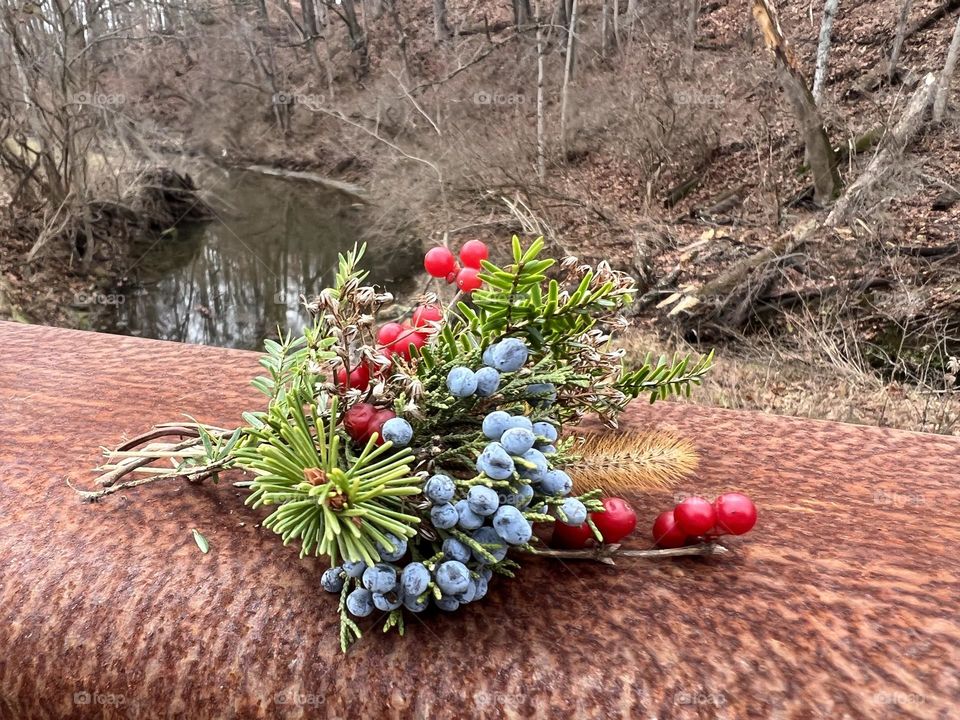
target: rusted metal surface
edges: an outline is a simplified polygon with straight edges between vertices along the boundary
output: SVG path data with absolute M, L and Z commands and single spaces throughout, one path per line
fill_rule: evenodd
M 4 718 L 115 717 L 415 717 L 846 718 L 956 718 L 960 704 L 960 558 L 960 443 L 957 439 L 667 404 L 637 407 L 634 424 L 657 422 L 693 438 L 703 455 L 698 481 L 673 492 L 740 489 L 754 496 L 762 512 L 754 533 L 729 543 L 734 552 L 720 558 L 620 562 L 616 569 L 594 564 L 527 560 L 523 582 L 495 581 L 486 600 L 454 614 L 410 620 L 405 639 L 370 629 L 346 658 L 339 653 L 334 598 L 319 590 L 320 561 L 299 559 L 264 530 L 230 485 L 148 487 L 90 505 L 79 502 L 64 480 L 83 481 L 98 458 L 95 449 L 190 411 L 203 421 L 230 424 L 258 397 L 246 382 L 257 371 L 255 354 L 0 323 L 0 416 L 0 715 Z M 644 527 L 675 499 L 671 491 L 634 497 Z M 200 554 L 190 534 L 195 526 L 210 540 L 211 553 Z

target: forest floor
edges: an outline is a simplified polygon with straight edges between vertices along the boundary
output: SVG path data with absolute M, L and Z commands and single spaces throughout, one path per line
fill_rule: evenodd
M 646 297 L 626 344 L 633 351 L 718 350 L 718 364 L 693 402 L 935 432 L 960 433 L 960 393 L 957 389 L 960 319 L 960 203 L 953 196 L 960 185 L 960 95 L 956 82 L 945 124 L 927 124 L 889 180 L 846 226 L 819 236 L 776 264 L 775 271 L 751 295 L 746 321 L 731 326 L 690 312 L 671 316 L 656 304 L 674 291 L 704 283 L 805 219 L 824 216 L 804 194 L 811 180 L 803 171 L 803 148 L 767 51 L 755 33 L 748 0 L 703 1 L 695 45 L 689 57 L 676 50 L 679 21 L 654 8 L 619 53 L 601 56 L 598 6 L 585 4 L 578 70 L 571 87 L 567 148 L 562 152 L 556 139 L 563 63 L 556 51 L 547 64 L 548 169 L 544 183 L 534 173 L 536 60 L 529 37 L 513 42 L 511 29 L 463 38 L 444 51 L 433 40 L 430 2 L 404 3 L 399 20 L 407 30 L 404 60 L 395 49 L 392 18 L 369 23 L 371 71 L 360 86 L 345 69 L 335 78 L 336 100 L 302 57 L 286 69 L 284 90 L 297 97 L 285 130 L 278 131 L 269 105 L 237 84 L 213 94 L 200 57 L 174 45 L 115 76 L 115 88 L 142 99 L 132 111 L 154 128 L 160 141 L 239 165 L 254 163 L 313 170 L 362 184 L 376 201 L 367 212 L 370 237 L 417 236 L 427 245 L 478 238 L 498 246 L 511 234 L 545 233 L 565 252 L 614 264 L 637 275 Z M 873 157 L 874 145 L 846 152 L 857 140 L 896 121 L 920 76 L 941 69 L 957 12 L 923 23 L 943 0 L 915 0 L 897 82 L 874 82 L 893 37 L 899 1 L 843 3 L 834 25 L 830 69 L 822 110 L 829 135 L 844 155 L 840 174 L 849 185 Z M 29 243 L 29 232 L 7 233 L 0 265 L 0 314 L 70 325 L 69 294 L 111 285 L 110 270 L 84 271 L 64 253 L 25 273 L 21 260 Z M 821 7 L 791 0 L 781 3 L 781 23 L 803 69 L 812 75 Z M 509 3 L 448 1 L 451 24 L 459 28 L 510 21 Z M 399 71 L 404 61 L 416 77 L 438 80 L 414 103 Z

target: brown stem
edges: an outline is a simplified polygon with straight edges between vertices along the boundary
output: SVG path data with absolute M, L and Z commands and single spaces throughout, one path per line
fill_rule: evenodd
M 82 500 L 95 501 L 119 491 L 136 487 L 162 480 L 177 479 L 182 479 L 192 483 L 198 483 L 210 477 L 223 468 L 229 460 L 222 459 L 201 467 L 195 468 L 187 472 L 173 472 L 166 474 L 147 477 L 111 485 L 99 491 L 86 491 L 75 488 L 68 480 L 67 484 L 79 494 Z
M 729 552 L 728 548 L 715 542 L 710 542 L 681 548 L 638 550 L 622 550 L 620 544 L 602 545 L 591 549 L 571 550 L 536 549 L 531 554 L 561 559 L 574 559 L 591 560 L 615 566 L 615 557 L 634 557 L 652 559 L 685 556 L 698 556 L 721 555 Z
M 111 486 L 121 478 L 138 468 L 148 465 L 156 459 L 151 457 L 144 457 L 125 464 L 98 477 L 95 482 L 100 485 Z M 169 448 L 172 451 L 179 451 L 197 445 L 202 441 L 198 438 L 193 438 L 177 444 Z M 124 450 L 126 446 L 121 446 L 118 450 Z
M 194 438 L 199 437 L 199 432 L 196 428 L 192 428 L 179 426 L 157 426 L 151 430 L 136 437 L 118 446 L 115 451 L 124 451 L 132 449 L 145 442 L 162 437 L 173 436 Z

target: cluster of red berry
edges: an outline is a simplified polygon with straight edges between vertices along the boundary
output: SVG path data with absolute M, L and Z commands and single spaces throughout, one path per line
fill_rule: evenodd
M 352 440 L 359 445 L 365 445 L 374 433 L 378 433 L 378 445 L 383 443 L 383 425 L 389 420 L 396 417 L 396 413 L 386 408 L 381 408 L 369 403 L 361 402 L 354 405 L 343 414 L 343 427 Z
M 671 510 L 661 513 L 656 519 L 653 526 L 653 538 L 656 545 L 662 548 L 678 548 L 692 542 L 697 542 L 727 534 L 741 535 L 752 529 L 757 519 L 757 510 L 752 500 L 746 495 L 739 493 L 727 493 L 718 496 L 712 504 L 703 498 L 694 496 L 686 498 Z
M 443 310 L 437 305 L 423 305 L 416 308 L 409 323 L 389 322 L 380 327 L 377 334 L 378 350 L 389 358 L 397 355 L 408 361 L 412 358 L 411 347 L 422 348 L 427 342 L 431 334 L 436 332 L 437 324 L 443 317 Z M 378 374 L 382 375 L 389 371 L 389 367 L 377 368 L 361 363 L 350 371 L 348 379 L 345 368 L 341 366 L 337 372 L 337 384 L 341 390 L 348 388 L 364 391 L 369 387 L 371 377 Z
M 431 334 L 437 331 L 437 324 L 443 317 L 443 309 L 436 305 L 422 305 L 415 309 L 411 321 L 406 323 L 390 322 L 380 327 L 377 334 L 378 347 L 388 358 L 397 355 L 408 361 L 412 358 L 412 347 L 419 349 L 426 345 Z M 461 291 L 469 293 L 483 285 L 478 277 L 481 261 L 488 258 L 488 248 L 482 241 L 472 240 L 464 244 L 460 251 L 461 268 L 451 250 L 441 246 L 433 248 L 425 254 L 424 267 L 431 276 L 446 279 L 448 283 L 456 282 Z M 389 366 L 380 369 L 371 367 L 366 364 L 360 364 L 348 373 L 343 366 L 337 372 L 337 384 L 341 390 L 349 388 L 363 391 L 368 388 L 372 376 L 389 372 Z
M 488 249 L 484 242 L 477 240 L 470 240 L 463 245 L 459 254 L 461 266 L 452 252 L 447 248 L 442 246 L 434 247 L 426 253 L 424 260 L 424 266 L 428 274 L 436 278 L 444 279 L 449 283 L 456 282 L 459 289 L 465 293 L 469 293 L 483 285 L 478 276 L 481 268 L 481 261 L 488 258 Z
M 589 513 L 589 517 L 597 528 L 606 543 L 617 543 L 635 530 L 637 522 L 636 513 L 624 499 L 617 497 L 606 497 L 601 500 L 606 511 Z M 585 522 L 578 526 L 569 525 L 557 520 L 554 524 L 554 529 L 551 545 L 558 548 L 573 549 L 583 549 L 594 537 L 589 524 Z

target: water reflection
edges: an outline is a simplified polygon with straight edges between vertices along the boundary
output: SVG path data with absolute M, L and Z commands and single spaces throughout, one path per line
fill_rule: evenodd
M 109 331 L 154 338 L 250 349 L 259 349 L 265 337 L 276 337 L 278 327 L 300 331 L 306 319 L 299 300 L 301 294 L 313 295 L 332 281 L 339 253 L 353 247 L 361 218 L 349 200 L 314 184 L 280 179 L 246 171 L 217 172 L 201 178 L 201 187 L 212 189 L 218 218 L 210 222 L 177 227 L 176 231 L 144 248 L 130 276 L 135 281 L 121 303 L 105 310 L 100 325 Z M 394 294 L 413 291 L 412 277 L 420 270 L 418 250 L 370 245 L 365 264 L 374 283 L 389 285 Z

